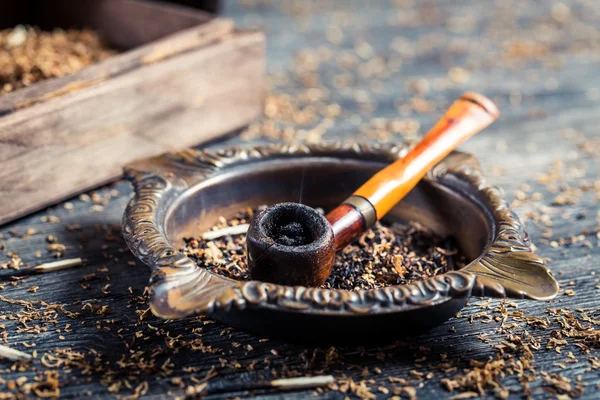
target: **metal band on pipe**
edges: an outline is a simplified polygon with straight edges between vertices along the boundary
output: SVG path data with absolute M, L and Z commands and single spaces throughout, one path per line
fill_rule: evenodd
M 366 227 L 369 228 L 373 226 L 376 223 L 377 219 L 376 211 L 373 205 L 365 198 L 361 196 L 352 195 L 343 202 L 343 204 L 348 204 L 352 206 L 358 210 L 361 214 L 365 220 Z

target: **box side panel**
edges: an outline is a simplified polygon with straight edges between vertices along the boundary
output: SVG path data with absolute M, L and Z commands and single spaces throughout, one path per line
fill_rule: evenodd
M 92 65 L 76 73 L 64 77 L 46 80 L 0 97 L 0 117 L 13 113 L 19 110 L 41 102 L 49 101 L 66 94 L 97 84 L 145 65 L 151 64 L 210 44 L 233 31 L 233 24 L 231 20 L 216 18 L 204 24 L 176 33 L 165 38 L 112 57 L 100 63 Z
M 256 118 L 262 111 L 264 59 L 264 37 L 260 34 L 237 34 L 228 40 L 207 48 L 199 49 L 147 66 L 107 81 L 48 102 L 27 108 L 0 119 L 0 223 L 6 222 L 103 183 L 120 176 L 122 166 L 138 158 L 156 155 L 166 151 L 181 149 L 213 139 L 247 124 Z

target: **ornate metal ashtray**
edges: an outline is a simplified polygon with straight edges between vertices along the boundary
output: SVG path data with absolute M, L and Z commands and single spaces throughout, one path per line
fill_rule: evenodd
M 154 314 L 167 319 L 175 319 L 197 314 L 206 314 L 227 324 L 262 334 L 284 336 L 293 340 L 383 340 L 421 331 L 440 324 L 457 313 L 472 296 L 545 300 L 557 295 L 558 285 L 541 259 L 531 251 L 529 239 L 517 217 L 508 207 L 499 189 L 487 185 L 474 156 L 454 151 L 428 173 L 406 197 L 388 213 L 386 219 L 416 221 L 442 236 L 452 236 L 469 262 L 464 268 L 452 271 L 412 284 L 357 291 L 331 290 L 298 286 L 293 287 L 258 281 L 235 281 L 209 272 L 178 251 L 184 237 L 195 236 L 211 227 L 220 216 L 231 216 L 243 208 L 293 201 L 303 174 L 313 177 L 305 185 L 303 202 L 310 206 L 332 209 L 375 173 L 406 154 L 408 144 L 394 146 L 336 143 L 313 145 L 279 145 L 212 151 L 190 150 L 138 161 L 126 167 L 126 175 L 134 183 L 135 195 L 128 206 L 123 219 L 124 236 L 131 251 L 151 268 L 150 305 Z

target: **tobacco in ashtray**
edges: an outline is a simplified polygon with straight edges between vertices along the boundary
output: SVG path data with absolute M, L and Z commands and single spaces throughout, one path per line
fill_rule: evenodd
M 43 80 L 72 74 L 88 66 L 103 60 L 116 54 L 115 50 L 110 49 L 97 32 L 90 29 L 71 29 L 67 30 L 57 29 L 50 32 L 33 27 L 27 27 L 20 25 L 12 29 L 0 30 L 0 95 L 12 92 Z
M 366 232 L 356 241 L 337 253 L 335 267 L 322 288 L 350 290 L 369 289 L 393 285 L 405 284 L 425 279 L 465 265 L 465 259 L 458 251 L 455 241 L 451 238 L 443 238 L 415 222 L 404 223 L 392 222 L 384 220 Z M 185 238 L 181 251 L 202 267 L 214 273 L 236 280 L 250 280 L 246 260 L 245 235 L 224 236 L 210 241 L 201 237 Z M 228 219 L 221 217 L 212 230 L 249 223 L 254 215 L 258 210 L 247 209 Z M 293 230 L 298 227 L 284 227 Z

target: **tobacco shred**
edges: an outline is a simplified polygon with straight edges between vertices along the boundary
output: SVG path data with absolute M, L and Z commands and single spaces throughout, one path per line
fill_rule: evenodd
M 443 109 L 450 93 L 493 78 L 497 73 L 512 78 L 497 91 L 505 108 L 518 107 L 534 128 L 536 121 L 551 116 L 562 123 L 559 133 L 503 135 L 496 141 L 497 156 L 483 159 L 488 175 L 505 178 L 504 188 L 542 256 L 555 259 L 550 265 L 564 290 L 554 302 L 472 300 L 470 306 L 431 333 L 387 345 L 303 347 L 256 337 L 218 324 L 206 317 L 192 317 L 177 321 L 161 321 L 148 309 L 147 269 L 128 252 L 117 226 L 89 226 L 90 220 L 80 220 L 85 210 L 101 213 L 92 220 L 118 220 L 128 196 L 108 189 L 82 196 L 41 215 L 41 227 L 58 236 L 46 244 L 45 233 L 26 230 L 25 226 L 40 219 L 39 214 L 0 231 L 0 272 L 6 276 L 0 284 L 0 343 L 32 354 L 34 361 L 28 364 L 0 361 L 0 399 L 66 396 L 194 398 L 204 396 L 210 386 L 240 378 L 255 380 L 332 373 L 336 382 L 327 388 L 293 393 L 297 397 L 414 399 L 419 398 L 595 398 L 600 388 L 600 313 L 597 300 L 600 282 L 594 266 L 600 247 L 600 215 L 597 211 L 600 189 L 597 168 L 600 155 L 600 140 L 593 127 L 575 115 L 568 119 L 555 108 L 541 109 L 539 97 L 553 97 L 552 104 L 561 105 L 560 96 L 591 107 L 600 99 L 597 85 L 580 94 L 581 87 L 562 70 L 563 63 L 580 71 L 595 64 L 600 47 L 596 2 L 489 2 L 480 14 L 474 1 L 461 13 L 448 2 L 393 1 L 385 19 L 395 33 L 369 23 L 369 15 L 356 15 L 357 1 L 332 14 L 332 2 L 246 0 L 243 13 L 278 34 L 270 16 L 284 10 L 290 17 L 284 29 L 298 29 L 298 36 L 309 36 L 302 49 L 288 41 L 294 60 L 287 71 L 269 68 L 265 115 L 242 133 L 242 139 L 319 141 L 344 136 L 349 129 L 357 134 L 343 138 L 397 143 L 418 137 L 434 119 L 433 111 Z M 11 279 L 10 274 L 40 261 L 49 251 L 57 256 L 94 256 L 84 268 L 38 277 Z M 535 162 L 514 163 L 519 175 L 507 174 L 510 163 L 498 161 L 519 146 L 535 156 Z M 67 304 L 52 294 L 53 288 L 67 275 L 79 283 L 68 289 L 80 300 Z M 548 141 L 560 149 L 560 159 L 543 166 L 538 153 Z M 65 242 L 65 232 L 81 237 L 81 243 L 48 250 L 47 245 Z M 402 101 L 380 103 L 389 88 L 402 92 Z M 101 249 L 78 250 L 97 237 L 107 240 Z M 440 70 L 422 70 L 421 63 L 428 59 L 440 60 Z M 214 243 L 205 251 L 217 258 L 227 253 Z M 27 292 L 36 283 L 40 291 Z M 269 391 L 268 397 L 285 396 Z
M 98 33 L 90 29 L 72 29 L 66 30 L 56 29 L 51 32 L 43 31 L 38 28 L 19 25 L 12 29 L 0 30 L 0 95 L 9 93 L 47 79 L 66 76 L 114 55 L 116 51 L 111 49 Z
M 331 275 L 324 284 L 324 288 L 349 290 L 370 289 L 393 285 L 406 284 L 430 277 L 464 265 L 465 261 L 458 251 L 453 238 L 442 238 L 416 222 L 404 224 L 385 221 L 379 223 L 336 255 L 336 263 Z M 192 259 L 201 267 L 220 275 L 239 280 L 249 280 L 245 251 L 245 235 L 238 235 L 224 237 L 208 241 L 200 237 L 185 238 L 181 251 Z M 221 218 L 212 230 L 240 224 L 249 223 L 256 210 L 244 210 L 231 219 Z

